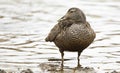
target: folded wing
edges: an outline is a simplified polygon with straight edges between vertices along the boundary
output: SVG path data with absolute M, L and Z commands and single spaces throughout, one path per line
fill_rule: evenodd
M 57 23 L 51 30 L 47 37 L 46 37 L 45 41 L 50 41 L 50 42 L 54 41 L 56 37 L 60 32 L 61 31 L 59 25 Z

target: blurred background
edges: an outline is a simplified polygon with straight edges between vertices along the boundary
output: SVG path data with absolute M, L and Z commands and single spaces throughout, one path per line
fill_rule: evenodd
M 91 27 L 95 30 L 96 34 L 97 35 L 95 40 L 88 48 L 83 51 L 81 57 L 80 56 L 82 66 L 85 67 L 87 66 L 92 67 L 98 70 L 106 72 L 107 71 L 109 72 L 114 70 L 119 71 L 120 71 L 120 23 L 120 0 L 0 0 L 0 69 L 11 70 L 16 71 L 19 69 L 29 68 L 33 70 L 35 73 L 39 72 L 39 70 L 38 65 L 45 62 L 51 62 L 48 60 L 53 59 L 61 59 L 61 57 L 57 47 L 52 43 L 45 42 L 44 40 L 47 35 L 52 27 L 56 24 L 58 19 L 62 17 L 67 11 L 69 8 L 73 7 L 77 7 L 79 8 L 86 14 L 87 20 L 91 25 Z M 75 52 L 65 52 L 65 54 L 64 58 L 70 60 L 65 61 L 64 65 L 70 67 L 68 68 L 72 68 L 76 67 L 77 63 L 77 53 Z M 57 61 L 52 61 L 55 62 Z

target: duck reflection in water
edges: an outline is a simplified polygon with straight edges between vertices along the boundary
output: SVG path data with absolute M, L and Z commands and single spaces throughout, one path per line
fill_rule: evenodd
M 41 73 L 96 73 L 96 70 L 94 68 L 90 67 L 80 67 L 70 68 L 66 66 L 64 69 L 64 70 L 59 69 L 60 65 L 60 62 L 53 62 L 55 63 L 51 62 L 44 62 L 46 63 L 41 63 L 39 66 L 41 70 Z M 55 58 L 54 61 L 56 60 Z M 52 58 L 52 60 L 53 60 L 53 59 Z M 59 59 L 58 58 L 58 60 L 59 60 Z M 66 59 L 65 58 L 65 60 L 66 60 Z
M 45 40 L 45 41 L 54 42 L 57 47 L 58 47 L 61 54 L 62 60 L 61 66 L 63 70 L 64 55 L 64 51 L 78 52 L 78 58 L 77 56 L 78 62 L 77 68 L 78 67 L 82 66 L 80 65 L 80 61 L 79 57 L 82 51 L 86 48 L 94 41 L 95 37 L 96 36 L 94 31 L 91 27 L 89 23 L 86 21 L 86 17 L 84 13 L 78 8 L 72 7 L 74 8 L 70 8 L 64 16 L 60 19 L 59 19 L 57 24 L 53 27 L 48 35 Z

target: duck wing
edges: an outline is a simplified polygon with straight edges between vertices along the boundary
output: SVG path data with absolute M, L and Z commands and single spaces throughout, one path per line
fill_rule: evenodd
M 61 30 L 58 24 L 56 24 L 51 30 L 47 37 L 46 36 L 45 41 L 49 41 L 50 42 L 54 41 L 56 37 L 60 32 Z

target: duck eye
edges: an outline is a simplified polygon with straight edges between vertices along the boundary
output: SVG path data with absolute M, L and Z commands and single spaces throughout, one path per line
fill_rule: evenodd
M 75 11 L 70 11 L 70 13 L 73 13 Z

